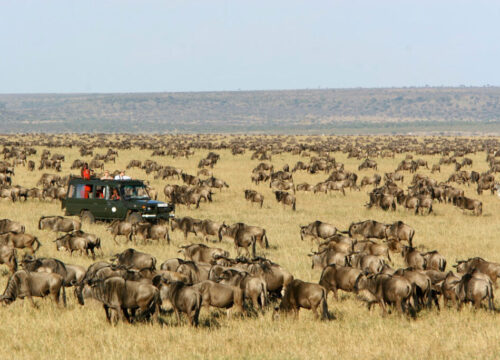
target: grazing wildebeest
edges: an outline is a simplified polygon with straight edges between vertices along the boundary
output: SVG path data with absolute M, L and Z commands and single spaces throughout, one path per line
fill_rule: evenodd
M 262 311 L 267 302 L 267 287 L 266 283 L 262 277 L 251 274 L 245 271 L 241 271 L 236 269 L 225 269 L 219 276 L 220 283 L 226 285 L 237 286 L 241 288 L 245 298 L 251 299 L 254 309 L 258 309 L 259 305 Z
M 258 242 L 261 247 L 269 248 L 269 244 L 267 235 L 265 229 L 261 227 L 248 225 L 240 222 L 241 223 L 236 223 L 230 226 L 227 226 L 222 229 L 221 234 L 223 237 L 226 236 L 231 238 L 236 241 L 237 238 L 241 236 L 242 237 L 249 235 L 250 236 L 255 236 L 256 241 Z
M 304 240 L 305 236 L 310 236 L 314 239 L 322 238 L 320 239 L 326 239 L 336 234 L 337 230 L 335 226 L 318 220 L 304 226 L 300 226 L 300 232 L 301 240 Z
M 345 266 L 349 264 L 349 253 L 341 251 L 337 251 L 334 249 L 325 249 L 319 252 L 315 252 L 308 254 L 312 259 L 312 264 L 311 268 L 313 269 L 318 268 L 322 269 L 329 265 L 334 264 L 338 265 Z
M 61 290 L 62 289 L 63 304 L 66 305 L 66 299 L 65 290 L 63 285 L 64 281 L 63 277 L 56 273 L 36 272 L 31 272 L 24 270 L 19 270 L 10 277 L 3 295 L 0 296 L 0 301 L 9 304 L 19 298 L 24 299 L 26 296 L 35 308 L 35 304 L 32 297 L 43 297 L 50 295 L 58 306 Z
M 437 270 L 443 272 L 445 271 L 446 266 L 447 262 L 444 256 L 443 256 L 436 250 L 432 251 L 429 251 L 425 253 L 422 253 L 423 258 L 424 256 L 425 261 L 424 268 L 427 270 Z
M 459 273 L 468 273 L 472 272 L 476 270 L 481 272 L 489 276 L 495 286 L 497 279 L 500 275 L 500 264 L 487 261 L 479 257 L 475 257 L 467 260 L 461 260 L 457 261 L 457 265 L 454 265 Z
M 354 267 L 361 269 L 365 273 L 369 273 L 376 274 L 382 271 L 385 264 L 384 260 L 380 257 L 375 255 L 367 254 L 363 254 L 357 253 L 359 254 L 355 254 L 349 255 L 349 263 Z
M 134 249 L 130 248 L 120 253 L 116 254 L 111 260 L 117 262 L 117 264 L 129 269 L 132 268 L 137 270 L 148 269 L 155 270 L 156 266 L 156 258 L 149 254 L 140 252 Z
M 351 223 L 351 224 L 347 233 L 352 237 L 360 236 L 364 239 L 374 238 L 381 239 L 386 238 L 386 230 L 388 225 L 372 220 L 367 220 L 355 223 Z
M 79 219 L 65 218 L 61 216 L 42 216 L 39 220 L 38 228 L 41 230 L 45 230 L 47 229 L 56 232 L 67 232 L 76 231 L 81 229 L 81 223 Z
M 479 271 L 475 271 L 471 273 L 464 274 L 458 284 L 456 292 L 457 296 L 460 301 L 459 310 L 463 304 L 467 302 L 472 302 L 477 310 L 479 309 L 482 301 L 487 298 L 489 310 L 493 311 L 495 310 L 494 301 L 493 285 L 491 279 L 485 274 Z
M 401 254 L 404 259 L 405 262 L 408 266 L 418 270 L 424 270 L 426 265 L 426 261 L 424 256 L 417 250 L 414 248 L 410 246 L 404 246 Z
M 95 237 L 95 241 L 91 238 L 87 237 L 84 233 L 80 231 L 75 231 L 77 232 L 69 233 L 53 241 L 56 243 L 56 247 L 58 251 L 64 250 L 69 251 L 71 255 L 75 251 L 79 251 L 81 256 L 85 252 L 89 257 L 89 250 L 92 255 L 92 258 L 95 259 L 95 248 L 101 248 L 100 242 L 99 238 Z
M 434 164 L 432 167 L 431 173 L 433 173 L 437 171 L 437 172 L 441 172 L 441 169 L 439 164 Z
M 362 164 L 361 163 L 358 167 L 358 171 L 359 170 L 370 168 L 376 170 L 377 170 L 377 165 L 376 161 L 368 159 L 365 159 Z
M 373 185 L 377 186 L 380 184 L 381 180 L 381 176 L 377 174 L 375 174 L 370 177 L 367 176 L 363 177 L 363 178 L 360 183 L 360 187 L 362 187 L 366 185 Z
M 25 226 L 17 222 L 7 219 L 1 219 L 0 222 L 0 233 L 5 233 L 9 232 L 18 233 L 24 233 L 25 231 Z
M 223 308 L 227 309 L 234 308 L 236 312 L 245 313 L 243 306 L 244 301 L 243 292 L 239 287 L 226 285 L 214 282 L 210 280 L 205 280 L 191 286 L 192 288 L 200 293 L 202 297 L 202 306 L 208 309 L 210 306 L 218 308 Z
M 296 191 L 301 191 L 310 192 L 314 190 L 314 186 L 310 184 L 306 183 L 301 183 L 296 185 Z
M 202 234 L 205 241 L 208 241 L 208 237 L 209 235 L 217 237 L 218 241 L 221 242 L 222 240 L 222 229 L 228 226 L 223 222 L 223 224 L 206 219 L 201 221 L 194 224 L 194 229 L 197 234 Z
M 410 305 L 409 301 L 412 294 L 412 284 L 404 277 L 385 274 L 375 274 L 377 275 L 363 276 L 358 277 L 354 288 L 357 293 L 360 290 L 368 290 L 375 298 L 375 302 L 379 303 L 384 315 L 387 313 L 386 308 L 387 304 L 394 304 L 400 313 L 404 313 L 409 310 Z M 371 307 L 372 302 L 369 302 L 368 306 Z
M 214 259 L 215 256 L 223 256 L 228 257 L 229 253 L 223 249 L 217 248 L 212 248 L 207 246 L 203 244 L 192 244 L 180 246 L 180 250 L 178 252 L 183 254 L 186 259 L 198 263 L 206 263 L 210 264 Z
M 40 247 L 42 245 L 36 236 L 28 234 L 24 233 L 19 233 L 7 232 L 9 233 L 0 234 L 0 243 L 6 245 L 10 245 L 15 248 L 21 249 L 28 248 L 33 255 Z M 34 248 L 34 244 L 36 244 L 36 248 Z
M 163 225 L 164 224 L 153 224 L 149 222 L 141 222 L 133 225 L 134 227 L 134 236 L 141 236 L 144 242 L 149 239 L 154 240 L 164 240 L 168 243 L 170 243 L 170 238 L 167 224 Z
M 8 267 L 12 274 L 13 273 L 17 271 L 17 267 L 16 250 L 12 246 L 6 245 L 0 245 L 0 264 L 4 264 Z
M 332 291 L 336 300 L 339 300 L 337 295 L 338 289 L 348 292 L 353 292 L 355 283 L 359 276 L 363 275 L 363 271 L 361 269 L 353 268 L 349 266 L 343 266 L 332 264 L 324 268 L 321 275 L 319 283 L 322 286 L 327 290 L 327 296 L 329 291 Z
M 429 276 L 423 271 L 410 267 L 406 269 L 399 269 L 392 274 L 406 278 L 412 285 L 413 306 L 417 309 L 419 309 L 425 306 L 429 308 L 433 305 L 432 304 L 433 297 L 436 305 L 439 309 L 439 303 L 435 293 L 432 292 L 432 282 Z
M 135 313 L 139 308 L 140 312 L 139 317 L 145 319 L 151 316 L 158 316 L 161 302 L 160 295 L 160 291 L 153 285 L 137 281 L 128 281 L 120 277 L 111 277 L 104 280 L 92 280 L 84 286 L 89 288 L 88 291 L 92 297 L 102 303 L 105 311 L 107 320 L 111 323 L 112 319 L 110 309 L 114 311 L 122 322 L 125 318 L 129 323 L 133 320 L 128 312 L 129 308 L 132 312 L 132 317 L 135 317 Z M 80 305 L 84 305 L 84 298 L 81 292 L 77 292 L 78 301 Z
M 179 326 L 181 322 L 180 313 L 186 313 L 188 320 L 190 326 L 198 326 L 199 315 L 202 303 L 202 296 L 198 291 L 180 281 L 172 281 L 160 275 L 153 278 L 153 283 L 160 291 L 160 297 L 163 302 L 169 302 L 172 306 L 176 315 Z
M 131 222 L 119 220 L 120 219 L 115 219 L 107 228 L 107 230 L 110 231 L 113 236 L 113 240 L 117 245 L 118 243 L 116 239 L 117 236 L 122 235 L 126 237 L 129 241 L 132 241 L 134 233 L 134 226 Z
M 329 318 L 327 302 L 327 291 L 322 285 L 302 281 L 302 280 L 295 279 L 288 284 L 285 288 L 283 298 L 278 310 L 286 312 L 294 312 L 296 318 L 298 318 L 300 308 L 310 309 L 313 311 L 315 318 L 321 317 L 322 320 L 326 320 Z M 318 314 L 318 307 L 320 310 L 320 314 Z
M 177 218 L 173 218 L 171 221 L 171 228 L 172 232 L 178 229 L 184 232 L 184 237 L 186 240 L 189 232 L 190 232 L 195 234 L 196 237 L 197 234 L 195 228 L 195 223 L 199 223 L 203 220 L 196 219 L 189 217 L 185 216 L 187 217 Z
M 293 181 L 275 180 L 270 182 L 270 188 L 271 188 L 284 191 L 292 190 L 295 194 L 295 187 Z
M 296 209 L 296 197 L 291 194 L 285 191 L 275 191 L 275 196 L 277 201 L 285 206 L 287 205 L 292 206 L 292 210 L 295 211 Z
M 35 258 L 29 255 L 25 255 L 21 263 L 24 269 L 30 272 L 42 272 L 55 273 L 60 275 L 64 279 L 68 277 L 67 270 L 65 264 L 61 261 L 57 259 L 53 258 Z M 70 286 L 64 282 L 63 285 Z
M 352 244 L 352 251 L 367 254 L 378 256 L 384 256 L 390 261 L 392 261 L 390 257 L 389 248 L 388 244 L 379 244 L 370 240 L 363 241 L 358 241 Z
M 246 200 L 251 202 L 252 204 L 255 203 L 260 203 L 260 207 L 262 208 L 264 199 L 264 196 L 256 191 L 247 189 L 247 190 L 244 191 L 245 197 Z
M 184 261 L 177 267 L 176 272 L 183 275 L 188 279 L 186 283 L 191 284 L 199 283 L 201 281 L 208 280 L 211 265 L 202 263 L 196 263 L 192 261 Z
M 453 204 L 458 207 L 465 211 L 466 210 L 471 210 L 475 213 L 474 214 L 478 216 L 482 214 L 482 202 L 478 200 L 468 198 L 464 196 L 458 196 L 453 199 Z
M 385 236 L 386 240 L 395 240 L 399 242 L 404 240 L 408 242 L 410 247 L 413 246 L 412 242 L 415 234 L 415 230 L 408 225 L 403 223 L 402 221 L 397 221 L 392 224 L 387 226 L 385 232 Z

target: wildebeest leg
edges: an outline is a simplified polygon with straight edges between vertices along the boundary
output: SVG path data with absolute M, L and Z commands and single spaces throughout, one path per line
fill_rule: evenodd
M 178 326 L 182 325 L 181 324 L 181 320 L 180 313 L 177 307 L 174 307 L 174 310 L 176 315 Z M 191 326 L 191 321 L 190 317 L 188 317 L 188 318 Z
M 123 320 L 124 317 L 128 323 L 131 323 L 131 319 L 129 314 L 127 308 L 123 307 L 120 307 L 122 308 L 116 311 L 120 314 L 120 320 L 124 321 Z
M 338 293 L 337 295 L 338 290 L 336 286 L 333 286 L 332 289 L 333 294 L 336 301 L 338 301 Z
M 111 317 L 110 313 L 109 308 L 107 305 L 103 304 L 103 307 L 105 311 L 106 317 L 108 322 L 111 322 Z

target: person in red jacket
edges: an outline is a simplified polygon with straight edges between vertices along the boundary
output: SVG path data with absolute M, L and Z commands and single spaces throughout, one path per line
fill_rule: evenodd
M 88 167 L 88 163 L 84 163 L 83 167 L 81 171 L 81 176 L 83 179 L 90 180 L 90 169 Z
M 83 167 L 81 171 L 81 175 L 82 179 L 89 180 L 90 180 L 90 177 L 91 173 L 89 168 L 88 167 L 88 163 L 84 163 Z M 91 186 L 89 185 L 85 185 L 84 188 L 84 198 L 87 199 L 89 198 L 89 194 L 91 190 Z

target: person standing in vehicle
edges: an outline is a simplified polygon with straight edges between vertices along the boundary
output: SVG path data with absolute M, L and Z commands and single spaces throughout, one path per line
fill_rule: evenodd
M 90 180 L 90 177 L 91 173 L 89 168 L 88 167 L 88 163 L 84 163 L 83 167 L 81 171 L 81 175 L 82 179 L 89 180 Z M 87 199 L 89 198 L 89 194 L 91 190 L 91 186 L 87 184 L 85 185 L 84 186 L 84 192 L 83 196 L 86 200 Z

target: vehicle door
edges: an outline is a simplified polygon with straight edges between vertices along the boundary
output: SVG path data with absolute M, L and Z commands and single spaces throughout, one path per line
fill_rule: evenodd
M 102 218 L 113 219 L 124 219 L 127 214 L 127 209 L 124 203 L 123 195 L 120 187 L 116 186 L 110 185 L 107 189 L 105 196 L 106 201 L 105 216 Z
M 68 192 L 68 199 L 66 202 L 66 208 L 67 212 L 71 215 L 80 215 L 81 211 L 90 207 L 92 207 L 93 191 L 93 185 L 84 183 L 78 183 L 71 185 L 71 186 Z

